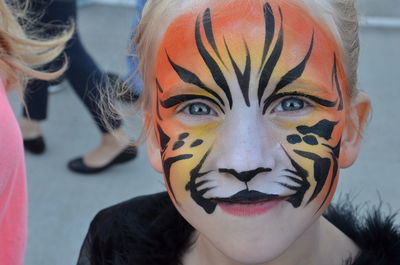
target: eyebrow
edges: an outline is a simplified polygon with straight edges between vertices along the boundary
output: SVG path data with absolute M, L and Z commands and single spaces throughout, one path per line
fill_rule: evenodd
M 216 105 L 221 111 L 221 112 L 225 114 L 224 110 L 223 109 L 218 102 L 210 97 L 196 94 L 182 94 L 180 95 L 172 96 L 162 101 L 160 99 L 160 105 L 165 108 L 171 108 L 183 102 L 195 99 L 203 99 L 209 101 L 210 101 Z

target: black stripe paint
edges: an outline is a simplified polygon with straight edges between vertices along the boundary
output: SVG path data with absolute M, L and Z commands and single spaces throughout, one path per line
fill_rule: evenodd
M 162 93 L 164 92 L 160 84 L 159 83 L 158 79 L 156 79 L 156 85 L 159 92 Z
M 287 139 L 287 141 L 291 144 L 297 144 L 302 142 L 302 138 L 298 135 L 296 134 L 292 134 L 294 135 L 288 135 L 286 139 Z
M 281 21 L 280 29 L 278 34 L 278 38 L 271 54 L 263 68 L 261 72 L 258 89 L 258 98 L 259 104 L 261 104 L 261 100 L 268 85 L 271 76 L 274 70 L 281 55 L 283 47 L 284 38 L 283 27 L 283 17 L 281 9 L 279 7 L 279 10 Z
M 243 96 L 245 100 L 247 106 L 250 107 L 249 94 L 250 79 L 251 67 L 251 61 L 249 49 L 246 42 L 245 41 L 246 55 L 246 62 L 244 72 L 241 71 L 238 66 L 236 62 L 233 58 L 229 48 L 226 42 L 225 37 L 224 39 L 224 43 L 234 70 Z
M 310 127 L 304 125 L 296 127 L 297 130 L 303 135 L 311 133 L 323 138 L 326 140 L 330 140 L 334 129 L 338 122 L 333 122 L 325 119 L 320 121 L 316 124 Z
M 333 186 L 338 174 L 338 160 L 340 151 L 341 141 L 341 139 L 335 147 L 328 146 L 330 145 L 322 144 L 327 147 L 328 147 L 332 150 L 331 155 L 332 159 L 334 163 L 332 177 L 330 185 L 327 193 L 324 199 L 319 208 L 316 212 L 318 212 L 323 206 L 329 197 L 330 193 L 332 192 Z
M 212 188 L 207 188 L 201 191 L 197 190 L 196 179 L 210 172 L 200 173 L 200 171 L 204 163 L 211 151 L 211 149 L 206 152 L 206 153 L 202 158 L 195 168 L 193 168 L 190 172 L 190 179 L 186 187 L 190 192 L 191 198 L 201 207 L 202 207 L 207 214 L 211 214 L 215 211 L 217 204 L 215 201 L 207 199 L 203 197 L 204 194 Z
M 210 45 L 213 49 L 215 53 L 223 64 L 224 64 L 217 47 L 214 36 L 213 31 L 211 20 L 211 15 L 210 8 L 207 8 L 204 13 L 203 18 L 203 23 L 206 36 L 207 39 Z
M 289 159 L 294 169 L 295 170 L 287 169 L 286 171 L 291 173 L 299 177 L 300 181 L 298 178 L 295 182 L 300 184 L 300 186 L 296 188 L 296 193 L 288 198 L 287 201 L 291 203 L 294 208 L 299 208 L 304 199 L 305 194 L 310 187 L 310 184 L 307 179 L 308 175 L 308 172 L 302 167 L 290 156 L 286 150 L 282 147 L 282 148 Z M 289 179 L 296 179 L 293 177 L 289 176 Z
M 167 148 L 168 144 L 170 141 L 170 137 L 164 132 L 159 124 L 157 124 L 157 128 L 159 136 L 160 148 L 161 154 L 162 156 Z
M 333 72 L 332 74 L 334 83 L 335 83 L 337 91 L 339 98 L 339 104 L 337 109 L 340 111 L 341 110 L 343 110 L 343 98 L 341 89 L 338 78 L 337 73 L 337 62 L 336 55 L 334 52 L 334 57 Z
M 288 178 L 292 181 L 298 184 L 302 184 L 303 183 L 302 180 L 301 180 L 297 178 L 292 176 L 286 175 L 287 179 Z
M 195 140 L 190 146 L 191 148 L 196 147 L 202 144 L 203 142 L 203 140 L 199 139 Z
M 179 141 L 180 140 L 183 140 L 187 138 L 187 136 L 188 138 L 190 134 L 186 132 L 181 134 L 178 136 Z
M 222 106 L 226 106 L 223 100 L 219 95 L 219 94 L 207 87 L 199 78 L 199 77 L 190 71 L 174 63 L 168 54 L 167 55 L 169 62 L 182 81 L 186 83 L 192 84 L 204 90 L 213 96 L 219 101 Z
M 312 52 L 314 45 L 314 33 L 313 31 L 312 35 L 309 48 L 305 56 L 301 62 L 295 67 L 286 73 L 281 79 L 276 86 L 274 90 L 268 98 L 264 101 L 263 114 L 265 114 L 265 113 L 268 108 L 276 99 L 280 98 L 278 96 L 281 89 L 290 84 L 296 80 L 303 74 L 304 70 Z M 261 93 L 259 90 L 259 99 L 260 101 L 264 92 L 264 91 Z M 269 74 L 270 75 L 272 74 L 272 70 Z
M 180 148 L 184 146 L 185 142 L 180 140 L 180 141 L 175 142 L 173 145 L 172 150 L 175 151 Z
M 185 154 L 174 157 L 168 158 L 163 161 L 163 166 L 165 178 L 170 191 L 171 191 L 172 194 L 175 201 L 176 202 L 179 204 L 176 199 L 174 192 L 172 188 L 170 176 L 170 171 L 173 164 L 179 161 L 189 159 L 193 157 L 193 155 L 191 154 Z
M 157 99 L 156 107 L 156 111 L 158 119 L 162 121 L 163 120 L 161 116 L 160 109 L 159 107 L 161 103 L 159 100 L 159 96 L 157 92 L 156 95 L 156 101 Z
M 337 102 L 338 101 L 330 101 L 316 96 L 294 91 L 296 92 L 287 92 L 275 94 L 271 94 L 264 102 L 263 113 L 262 111 L 263 115 L 271 105 L 275 101 L 284 97 L 302 97 L 307 98 L 313 101 L 322 106 L 330 108 L 336 106 Z
M 250 181 L 259 174 L 261 173 L 270 172 L 273 170 L 270 168 L 258 167 L 260 168 L 252 169 L 254 170 L 243 171 L 239 172 L 234 169 L 232 169 L 222 168 L 218 169 L 219 173 L 226 173 L 231 175 L 235 177 L 239 180 L 243 182 L 248 182 Z
M 333 167 L 333 171 L 331 180 L 327 193 L 324 198 L 320 206 L 316 212 L 317 213 L 323 206 L 329 197 L 331 192 L 332 192 L 333 187 L 335 180 L 337 176 L 338 170 L 338 162 L 336 157 L 335 159 L 334 153 L 331 153 L 332 159 L 334 163 Z
M 316 182 L 316 186 L 313 192 L 313 193 L 307 203 L 308 204 L 315 199 L 322 190 L 328 177 L 331 165 L 331 160 L 328 158 L 323 158 L 314 153 L 298 150 L 294 150 L 295 153 L 301 156 L 313 161 L 314 167 L 313 166 L 314 174 L 314 179 Z
M 281 89 L 290 84 L 299 78 L 303 73 L 306 65 L 309 59 L 313 49 L 314 43 L 314 33 L 313 31 L 310 46 L 307 53 L 303 59 L 297 66 L 286 73 L 281 79 L 277 85 L 274 92 L 279 92 Z
M 318 145 L 318 141 L 315 136 L 311 135 L 307 135 L 303 137 L 302 140 L 309 145 L 314 145 L 312 146 Z
M 177 105 L 187 101 L 197 99 L 201 99 L 205 100 L 210 101 L 216 105 L 221 111 L 223 113 L 225 113 L 223 109 L 218 102 L 211 98 L 206 96 L 193 94 L 180 94 L 182 95 L 178 95 L 170 97 L 163 101 L 160 101 L 161 106 L 166 109 L 171 108 Z
M 265 29 L 265 38 L 264 42 L 263 53 L 260 67 L 259 72 L 260 73 L 264 64 L 273 39 L 274 34 L 275 30 L 275 20 L 273 12 L 271 7 L 269 3 L 266 3 L 263 8 L 264 13 Z
M 201 35 L 200 32 L 200 22 L 199 18 L 197 18 L 195 28 L 195 38 L 197 47 L 200 54 L 208 68 L 214 80 L 218 86 L 222 89 L 226 96 L 228 100 L 230 108 L 232 108 L 233 102 L 231 92 L 228 84 L 219 66 L 206 49 L 202 41 Z

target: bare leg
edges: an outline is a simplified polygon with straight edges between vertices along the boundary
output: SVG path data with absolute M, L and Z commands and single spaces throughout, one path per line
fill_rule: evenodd
M 21 129 L 22 135 L 24 140 L 29 140 L 37 138 L 42 136 L 42 135 L 40 127 L 40 121 L 34 120 L 29 119 L 25 117 L 21 117 L 19 120 L 19 124 Z
M 97 168 L 102 167 L 108 164 L 130 144 L 130 137 L 124 129 L 121 127 L 110 133 L 106 133 L 102 134 L 100 145 L 98 146 L 92 151 L 86 154 L 83 158 L 83 160 L 86 166 Z

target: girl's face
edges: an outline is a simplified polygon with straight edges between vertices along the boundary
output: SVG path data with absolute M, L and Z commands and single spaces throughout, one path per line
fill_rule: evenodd
M 162 165 L 168 192 L 177 209 L 193 226 L 224 254 L 241 262 L 261 262 L 275 258 L 291 245 L 320 215 L 330 202 L 334 193 L 341 164 L 339 160 L 343 129 L 346 125 L 346 109 L 349 104 L 347 85 L 341 60 L 341 51 L 329 30 L 315 19 L 301 6 L 281 0 L 261 1 L 236 0 L 227 5 L 220 1 L 209 1 L 207 6 L 180 16 L 170 24 L 160 43 L 156 63 L 155 80 L 157 88 L 153 113 L 156 132 L 161 158 L 151 159 L 154 166 Z

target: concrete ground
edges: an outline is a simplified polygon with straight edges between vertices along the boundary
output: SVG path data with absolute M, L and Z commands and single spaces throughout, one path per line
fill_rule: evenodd
M 75 263 L 79 252 L 80 246 L 92 218 L 100 209 L 138 195 L 164 190 L 164 185 L 161 176 L 153 172 L 147 161 L 145 148 L 141 147 L 138 158 L 133 162 L 116 167 L 102 174 L 94 176 L 84 176 L 71 173 L 66 168 L 66 161 L 80 155 L 97 145 L 100 135 L 83 106 L 67 83 L 64 83 L 65 89 L 58 93 L 51 95 L 49 110 L 49 119 L 43 123 L 43 130 L 49 149 L 44 155 L 38 156 L 26 154 L 29 188 L 29 238 L 26 259 L 26 265 L 69 265 Z M 361 154 L 356 164 L 348 170 L 342 171 L 338 194 L 351 193 L 355 203 L 369 202 L 373 205 L 380 199 L 391 206 L 393 210 L 400 210 L 400 168 L 399 107 L 400 97 L 399 73 L 400 53 L 400 29 L 362 28 L 361 32 L 362 46 L 362 54 L 360 62 L 360 87 L 370 94 L 373 102 L 373 115 L 367 129 Z M 125 74 L 125 53 L 133 9 L 129 7 L 117 7 L 93 5 L 80 8 L 78 25 L 83 41 L 90 52 L 103 69 Z M 132 118 L 130 131 L 134 137 L 140 133 L 140 118 Z M 15 95 L 12 99 L 14 107 L 19 111 Z

